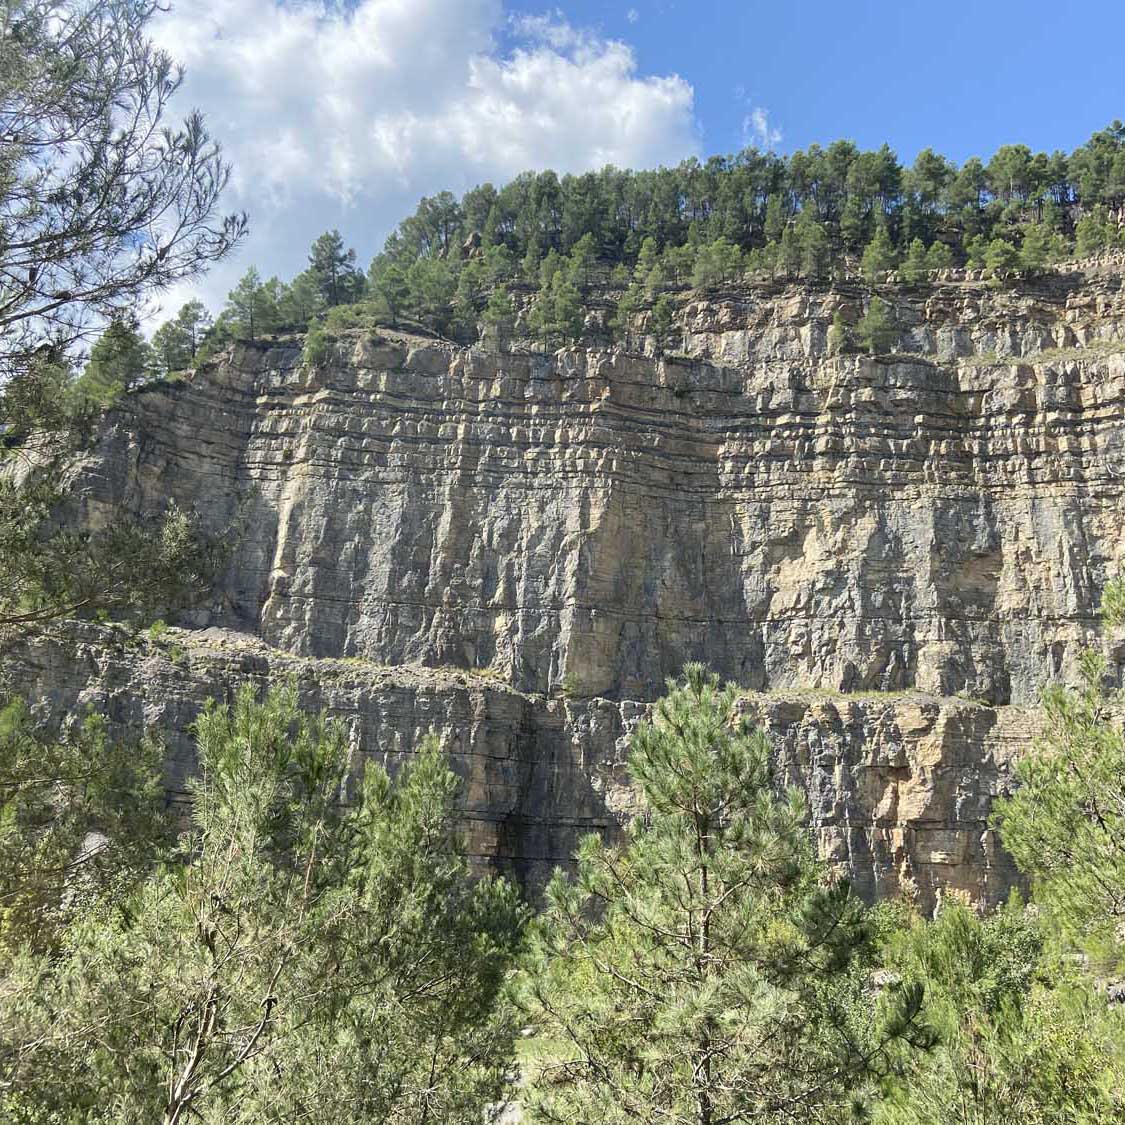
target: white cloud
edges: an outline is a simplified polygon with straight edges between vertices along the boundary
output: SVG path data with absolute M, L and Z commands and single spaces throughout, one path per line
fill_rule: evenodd
M 752 108 L 744 118 L 742 127 L 743 143 L 748 145 L 752 144 L 763 150 L 769 150 L 775 148 L 781 141 L 783 137 L 782 131 L 770 124 L 768 111 L 759 106 Z
M 629 8 L 626 13 L 626 19 L 628 23 L 635 24 L 639 21 L 640 17 L 639 11 L 635 8 Z
M 349 6 L 305 0 L 182 0 L 154 23 L 155 37 L 188 71 L 177 107 L 199 106 L 235 167 L 225 206 L 250 212 L 251 235 L 234 260 L 214 269 L 200 288 L 214 309 L 251 261 L 266 275 L 292 276 L 303 267 L 309 244 L 321 231 L 337 226 L 365 264 L 398 220 L 411 210 L 420 196 L 447 188 L 458 193 L 485 179 L 500 183 L 528 167 L 576 171 L 612 164 L 637 167 L 678 160 L 699 150 L 691 85 L 678 76 L 641 76 L 630 46 L 569 25 L 560 14 L 506 20 L 501 0 L 362 0 Z M 164 308 L 175 308 L 185 293 L 167 294 Z

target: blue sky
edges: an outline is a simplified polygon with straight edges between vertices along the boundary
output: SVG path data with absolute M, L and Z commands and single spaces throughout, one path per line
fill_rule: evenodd
M 201 108 L 235 166 L 228 205 L 249 212 L 252 234 L 242 249 L 201 283 L 166 295 L 165 315 L 190 295 L 201 295 L 215 311 L 248 264 L 287 280 L 302 269 L 310 242 L 325 229 L 339 227 L 365 266 L 394 226 L 423 196 L 446 188 L 459 193 L 484 180 L 502 183 L 523 169 L 548 167 L 575 172 L 604 165 L 639 167 L 734 151 L 750 142 L 785 152 L 846 137 L 867 148 L 888 142 L 906 162 L 927 145 L 958 161 L 1012 142 L 1068 151 L 1125 111 L 1125 1 L 924 2 L 762 2 L 747 0 L 617 0 L 611 5 L 575 0 L 543 6 L 513 0 L 175 0 L 171 11 L 155 20 L 155 37 L 188 71 L 175 109 Z
M 991 2 L 901 0 L 767 3 L 756 0 L 630 0 L 622 7 L 577 0 L 563 8 L 571 22 L 592 26 L 632 44 L 642 73 L 678 72 L 692 84 L 706 152 L 723 152 L 739 147 L 746 104 L 763 107 L 783 137 L 780 149 L 787 151 L 846 137 L 868 148 L 887 142 L 906 158 L 928 145 L 959 161 L 993 151 L 1000 143 L 1023 142 L 1035 149 L 1072 149 L 1116 117 L 1125 117 L 1125 4 L 1119 0 Z
M 630 0 L 622 7 L 577 0 L 563 7 L 568 19 L 630 42 L 643 73 L 679 73 L 692 84 L 706 152 L 725 152 L 740 146 L 747 104 L 764 108 L 783 138 L 779 148 L 785 151 L 846 137 L 868 148 L 887 142 L 906 158 L 928 145 L 959 161 L 993 151 L 1000 143 L 1023 142 L 1035 149 L 1071 149 L 1116 117 L 1125 117 L 1125 4 L 1117 0 L 1003 3 L 926 0 L 766 3 L 755 0 Z

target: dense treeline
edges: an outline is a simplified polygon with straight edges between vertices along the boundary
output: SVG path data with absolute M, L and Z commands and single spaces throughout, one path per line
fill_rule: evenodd
M 986 162 L 973 158 L 959 166 L 927 148 L 906 168 L 888 147 L 863 152 L 847 140 L 782 156 L 753 150 L 646 172 L 614 169 L 559 177 L 555 172 L 525 173 L 500 189 L 484 183 L 458 199 L 446 191 L 425 199 L 391 236 L 364 275 L 338 231 L 326 232 L 311 248 L 308 268 L 289 283 L 248 270 L 213 323 L 193 304 L 159 329 L 148 369 L 168 373 L 186 366 L 202 345 L 204 357 L 234 338 L 313 329 L 310 357 L 318 356 L 326 332 L 357 323 L 409 324 L 471 342 L 484 327 L 553 344 L 581 338 L 592 306 L 610 307 L 609 330 L 624 337 L 638 309 L 651 311 L 650 330 L 659 342 L 672 324 L 673 295 L 686 287 L 708 289 L 745 279 L 824 279 L 857 273 L 873 284 L 892 276 L 906 285 L 924 280 L 930 271 L 955 266 L 1033 274 L 1070 255 L 1084 256 L 1125 244 L 1125 126 L 1116 121 L 1072 153 L 1034 153 L 1024 145 L 1004 145 Z M 527 314 L 519 318 L 509 292 L 518 290 Z
M 1051 232 L 1073 239 L 1083 218 L 1083 248 L 1093 249 L 1116 237 L 1116 223 L 1104 225 L 1125 203 L 1125 126 L 1116 121 L 1070 155 L 1033 153 L 1024 145 L 1003 145 L 986 164 L 975 157 L 960 167 L 928 148 L 906 169 L 888 147 L 864 152 L 847 140 L 782 156 L 750 149 L 730 157 L 686 161 L 674 168 L 637 172 L 614 169 L 561 178 L 552 172 L 523 174 L 499 190 L 488 184 L 473 189 L 459 201 L 447 192 L 425 200 L 388 240 L 382 260 L 405 267 L 420 258 L 449 258 L 458 252 L 466 239 L 479 237 L 482 251 L 501 247 L 528 272 L 552 250 L 566 256 L 587 236 L 598 261 L 633 266 L 647 237 L 658 251 L 725 240 L 745 253 L 775 247 L 773 254 L 784 255 L 786 230 L 807 250 L 823 232 L 826 260 L 846 254 L 859 256 L 882 229 L 892 254 L 905 255 L 916 237 L 927 246 L 943 241 L 959 263 L 983 255 L 983 247 L 998 237 L 1020 246 L 1028 224 L 1042 224 Z M 771 253 L 756 260 L 770 265 Z

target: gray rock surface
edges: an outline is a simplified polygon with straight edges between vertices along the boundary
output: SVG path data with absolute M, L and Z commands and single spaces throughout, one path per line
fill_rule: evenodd
M 581 829 L 619 824 L 632 799 L 620 764 L 629 727 L 687 660 L 701 660 L 740 685 L 775 733 L 784 773 L 806 787 L 821 848 L 873 895 L 912 879 L 927 897 L 943 882 L 995 899 L 1014 877 L 987 830 L 987 812 L 1013 754 L 1034 735 L 1031 708 L 1046 680 L 1071 675 L 1080 649 L 1096 639 L 1099 593 L 1125 557 L 1125 295 L 1117 274 L 1004 287 L 960 281 L 886 293 L 900 328 L 893 356 L 828 356 L 825 338 L 834 313 L 858 317 L 859 290 L 740 292 L 692 302 L 681 311 L 682 347 L 658 357 L 641 334 L 637 351 L 571 348 L 552 355 L 492 354 L 394 332 L 341 337 L 326 365 L 304 366 L 299 339 L 245 345 L 184 381 L 130 395 L 79 472 L 80 518 L 96 523 L 177 500 L 224 527 L 241 503 L 244 531 L 211 601 L 181 619 L 179 665 L 157 647 L 82 634 L 72 656 L 47 644 L 26 658 L 24 678 L 57 709 L 80 697 L 108 709 L 123 726 L 150 722 L 170 733 L 173 786 L 191 766 L 184 730 L 201 701 L 243 677 L 293 670 L 307 698 L 348 720 L 358 747 L 383 756 L 405 754 L 421 732 L 434 727 L 467 778 L 473 852 L 511 861 L 533 880 L 568 853 Z

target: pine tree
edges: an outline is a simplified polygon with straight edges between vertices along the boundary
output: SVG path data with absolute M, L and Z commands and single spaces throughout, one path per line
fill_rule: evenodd
M 849 331 L 848 326 L 841 313 L 837 311 L 834 315 L 827 339 L 827 343 L 829 354 L 834 355 L 843 354 L 847 349 L 849 341 Z
M 800 262 L 801 248 L 793 224 L 787 224 L 783 229 L 779 243 L 776 259 L 776 265 L 786 278 L 794 277 L 800 269 Z
M 539 285 L 542 290 L 549 290 L 556 276 L 563 269 L 563 260 L 556 250 L 552 247 L 539 263 L 538 274 Z
M 593 235 L 587 232 L 572 248 L 569 256 L 568 273 L 569 278 L 583 294 L 587 291 L 591 281 L 591 277 L 597 258 Z
M 929 267 L 927 252 L 921 239 L 915 238 L 911 243 L 901 269 L 903 277 L 909 284 L 917 284 L 926 279 Z
M 457 307 L 457 319 L 463 329 L 471 339 L 474 332 L 478 313 L 486 299 L 486 273 L 483 260 L 476 258 L 463 263 L 457 277 L 455 295 L 455 303 Z
M 692 287 L 701 288 L 711 288 L 734 280 L 741 272 L 743 265 L 741 252 L 738 247 L 721 236 L 712 242 L 700 244 L 696 255 L 691 280 Z
M 539 277 L 540 266 L 544 256 L 542 248 L 542 238 L 537 232 L 527 240 L 525 252 L 520 262 L 520 271 L 524 278 L 532 282 Z
M 450 325 L 456 288 L 456 280 L 448 263 L 441 259 L 425 257 L 417 259 L 406 273 L 406 284 L 410 309 L 419 317 L 426 326 L 439 333 L 444 333 Z
M 1042 919 L 1016 897 L 984 919 L 963 902 L 947 901 L 931 923 L 914 916 L 889 935 L 882 960 L 889 971 L 925 990 L 927 1018 L 939 1036 L 931 1052 L 911 1052 L 886 1086 L 884 1100 L 874 1108 L 877 1125 L 944 1125 L 952 1120 L 992 1125 L 1008 1123 L 1103 1122 L 1118 1120 L 1125 1105 L 1120 1093 L 1121 1072 L 1114 1045 L 1125 1029 L 1121 1016 L 1111 1011 L 1072 967 L 1047 954 L 1048 935 Z
M 1039 222 L 1026 225 L 1019 253 L 1020 267 L 1030 274 L 1038 274 L 1050 262 L 1053 251 L 1051 234 L 1048 228 Z
M 169 320 L 162 324 L 153 335 L 151 343 L 155 368 L 165 377 L 187 368 L 190 364 L 194 353 L 189 336 L 176 320 Z
M 212 323 L 211 314 L 200 300 L 194 299 L 185 303 L 176 315 L 175 322 L 185 335 L 193 357 L 200 346 Z
M 937 240 L 929 247 L 926 257 L 927 270 L 940 270 L 952 268 L 953 263 L 953 253 L 949 246 L 944 242 Z
M 173 319 L 166 322 L 154 333 L 152 344 L 155 359 L 163 374 L 168 375 L 190 367 L 212 324 L 211 315 L 201 301 L 194 299 L 184 304 Z
M 280 286 L 275 277 L 264 283 L 256 267 L 251 266 L 228 295 L 224 316 L 235 334 L 251 341 L 274 330 L 277 326 L 279 318 L 277 299 L 280 294 Z
M 869 306 L 857 325 L 856 330 L 859 340 L 872 355 L 889 351 L 897 337 L 897 332 L 891 319 L 889 307 L 883 300 L 876 296 L 871 299 Z
M 122 393 L 138 385 L 151 373 L 155 358 L 150 346 L 144 339 L 135 320 L 117 319 L 110 323 L 92 348 L 82 376 L 76 383 L 76 392 L 80 398 L 101 403 L 111 402 Z
M 785 216 L 781 196 L 772 193 L 767 200 L 763 231 L 767 242 L 775 242 L 780 240 L 782 232 L 785 226 Z
M 862 274 L 869 284 L 875 284 L 883 280 L 887 272 L 894 268 L 896 258 L 894 248 L 885 224 L 879 223 L 872 239 L 864 250 L 861 263 Z
M 666 294 L 661 294 L 656 300 L 652 308 L 650 325 L 658 354 L 663 352 L 666 339 L 674 320 L 674 308 L 671 298 Z
M 643 277 L 643 286 L 645 294 L 649 299 L 655 299 L 661 294 L 668 284 L 668 278 L 664 264 L 659 259 Z
M 647 236 L 642 240 L 635 267 L 634 276 L 639 280 L 644 280 L 652 269 L 658 264 L 660 257 L 656 241 L 652 236 Z
M 857 252 L 863 248 L 867 241 L 867 233 L 868 225 L 866 211 L 859 196 L 852 194 L 848 198 L 841 215 L 840 224 L 840 232 L 846 249 L 851 252 Z
M 645 294 L 640 284 L 634 280 L 620 297 L 612 321 L 611 326 L 618 338 L 626 339 L 633 324 L 633 318 L 644 303 Z
M 1077 253 L 1081 258 L 1094 255 L 1105 249 L 1111 242 L 1110 231 L 1102 208 L 1097 208 L 1079 218 L 1075 231 Z
M 824 227 L 817 219 L 811 207 L 803 208 L 796 222 L 796 234 L 800 247 L 800 272 L 807 278 L 815 280 L 825 276 L 829 266 L 831 249 L 827 233 Z
M 1104 689 L 1105 662 L 1097 652 L 1086 651 L 1080 659 L 1080 683 L 1074 690 L 1053 684 L 1043 692 L 1044 733 L 1031 753 L 1021 757 L 1015 771 L 1019 784 L 1013 795 L 996 803 L 994 813 L 1004 844 L 1022 870 L 1031 877 L 1036 900 L 1048 909 L 1060 929 L 1070 938 L 1093 949 L 1113 950 L 1115 959 L 1125 953 L 1125 811 L 1125 733 L 1111 720 L 1118 698 Z M 1104 603 L 1106 619 L 1112 626 L 1125 622 L 1125 588 L 1110 585 Z
M 356 254 L 353 248 L 345 250 L 343 238 L 337 229 L 320 235 L 312 245 L 309 255 L 309 270 L 327 307 L 355 301 L 361 296 L 364 288 L 362 274 L 355 268 Z
M 862 909 L 844 882 L 830 883 L 814 859 L 798 792 L 774 793 L 767 739 L 737 713 L 737 691 L 693 664 L 632 738 L 628 766 L 643 795 L 644 809 L 623 846 L 608 846 L 596 835 L 581 844 L 574 881 L 557 873 L 547 891 L 545 913 L 536 929 L 518 994 L 540 1037 L 528 1049 L 528 1110 L 532 1121 L 602 1123 L 665 1121 L 698 1124 L 840 1120 L 892 1042 L 923 1040 L 918 990 L 896 992 L 877 1016 L 858 969 L 870 937 Z
M 494 288 L 481 315 L 482 320 L 495 334 L 499 349 L 503 350 L 515 319 L 515 308 L 510 295 L 505 287 L 501 285 Z
M 551 288 L 552 332 L 557 334 L 567 343 L 576 341 L 581 335 L 584 323 L 584 304 L 579 290 L 573 282 L 567 279 L 561 271 L 556 275 Z
M 274 691 L 260 704 L 247 684 L 230 707 L 210 707 L 197 722 L 198 778 L 192 785 L 191 825 L 175 862 L 154 870 L 138 889 L 102 910 L 76 917 L 54 958 L 18 956 L 3 968 L 0 1020 L 0 1119 L 185 1123 L 200 1119 L 239 1125 L 270 1121 L 429 1121 L 476 1125 L 501 1097 L 510 1072 L 515 1025 L 500 995 L 523 925 L 523 910 L 511 888 L 499 881 L 472 879 L 451 823 L 458 782 L 434 743 L 425 744 L 393 781 L 372 761 L 350 805 L 339 802 L 349 763 L 346 733 L 338 726 L 298 712 L 292 688 Z
M 967 268 L 973 270 L 979 270 L 984 268 L 989 248 L 989 239 L 982 234 L 967 239 L 965 246 L 967 254 Z
M 486 278 L 493 284 L 505 282 L 511 278 L 514 272 L 514 267 L 511 253 L 504 244 L 490 246 L 485 250 L 483 258 Z
M 373 260 L 369 274 L 370 287 L 377 300 L 382 302 L 392 327 L 397 326 L 400 317 L 407 308 L 410 298 L 410 288 L 406 274 L 400 265 L 383 254 Z
M 996 237 L 990 241 L 985 252 L 984 263 L 987 269 L 994 272 L 1005 272 L 1017 268 L 1020 261 L 1019 252 L 1014 245 L 1003 238 Z
M 278 316 L 281 325 L 290 330 L 303 331 L 308 330 L 325 308 L 324 300 L 319 285 L 311 270 L 305 270 L 294 278 L 282 291 L 278 304 Z
M 31 711 L 21 699 L 0 697 L 0 982 L 5 965 L 21 951 L 58 954 L 69 924 L 88 911 L 103 909 L 126 897 L 164 853 L 168 835 L 163 809 L 164 791 L 160 776 L 162 749 L 153 740 L 134 745 L 115 743 L 106 736 L 105 723 L 91 715 L 71 733 L 49 735 L 32 720 Z

